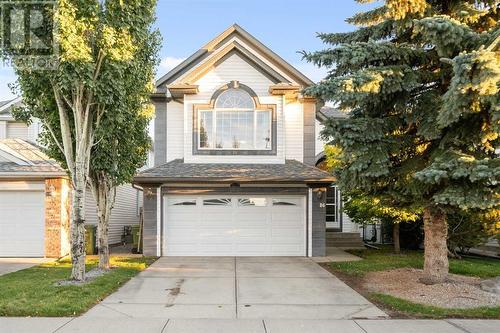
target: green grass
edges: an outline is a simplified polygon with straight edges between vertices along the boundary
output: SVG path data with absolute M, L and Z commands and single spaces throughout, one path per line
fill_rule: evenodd
M 342 262 L 338 263 L 334 262 L 329 264 L 332 269 L 340 271 L 353 276 L 361 277 L 366 273 L 376 271 L 381 271 L 399 268 L 417 268 L 422 269 L 424 260 L 422 251 L 406 251 L 399 255 L 392 254 L 392 249 L 385 247 L 379 250 L 352 250 L 348 252 L 363 258 L 365 260 L 353 262 Z M 476 276 L 482 278 L 488 278 L 500 276 L 500 260 L 496 259 L 476 258 L 465 258 L 461 260 L 455 259 L 450 259 L 450 273 L 471 276 Z
M 154 258 L 142 257 L 135 258 L 125 257 L 111 257 L 111 264 L 116 267 L 108 273 L 96 278 L 90 282 L 79 286 L 55 286 L 57 282 L 68 278 L 71 270 L 70 260 L 62 260 L 37 266 L 0 276 L 0 316 L 73 316 L 81 314 L 110 294 L 154 261 Z M 97 263 L 97 259 L 87 259 L 87 270 L 94 268 Z
M 419 318 L 439 319 L 452 317 L 459 318 L 471 318 L 494 319 L 500 319 L 500 307 L 483 307 L 467 309 L 454 309 L 442 308 L 415 303 L 385 294 L 374 293 L 370 294 L 370 299 L 378 303 L 382 303 L 385 307 L 398 312 L 402 312 L 413 316 Z
M 392 254 L 392 248 L 388 247 L 384 247 L 379 250 L 351 250 L 349 252 L 364 259 L 364 260 L 352 262 L 333 262 L 328 264 L 332 271 L 344 274 L 343 279 L 355 289 L 359 287 L 361 279 L 366 273 L 377 271 L 382 271 L 400 268 L 413 268 L 422 269 L 424 260 L 422 251 L 406 251 L 399 255 Z M 370 293 L 365 296 L 385 309 L 391 311 L 396 315 L 407 316 L 418 318 L 429 318 L 433 319 L 444 318 L 473 318 L 500 319 L 500 307 L 484 307 L 469 309 L 452 309 L 442 308 L 415 303 L 385 294 L 377 293 Z M 465 258 L 461 260 L 455 259 L 451 259 L 449 263 L 450 273 L 485 278 L 500 276 L 500 260 L 496 259 L 478 258 Z M 364 292 L 361 288 L 360 292 Z

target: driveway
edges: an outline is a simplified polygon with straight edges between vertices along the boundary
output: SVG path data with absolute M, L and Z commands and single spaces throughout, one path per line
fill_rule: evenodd
M 0 258 L 0 276 L 9 273 L 28 268 L 47 262 L 53 261 L 55 259 L 43 258 Z
M 115 318 L 135 317 L 140 318 L 161 318 L 262 319 L 326 319 L 381 318 L 387 315 L 337 278 L 308 258 L 291 257 L 163 257 L 135 277 L 116 292 L 108 297 L 84 315 L 84 317 Z

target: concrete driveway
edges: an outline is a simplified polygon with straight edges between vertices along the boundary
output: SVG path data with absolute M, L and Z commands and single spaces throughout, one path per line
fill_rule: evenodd
M 47 262 L 53 261 L 55 259 L 43 258 L 0 258 L 0 276 L 9 273 L 28 268 Z
M 310 259 L 297 257 L 162 257 L 156 262 L 84 315 L 84 317 L 109 318 L 161 318 L 262 319 L 338 319 L 361 318 L 384 318 L 386 314 Z

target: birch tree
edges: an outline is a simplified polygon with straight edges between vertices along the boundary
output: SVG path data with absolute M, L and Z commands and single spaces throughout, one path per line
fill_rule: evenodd
M 22 95 L 25 108 L 20 112 L 25 119 L 33 117 L 39 118 L 43 124 L 42 140 L 47 146 L 51 155 L 59 160 L 67 170 L 72 185 L 71 202 L 71 250 L 72 270 L 70 278 L 81 281 L 85 279 L 85 198 L 88 182 L 93 150 L 99 139 L 98 134 L 106 130 L 102 127 L 104 119 L 112 119 L 111 113 L 116 112 L 115 101 L 126 96 L 130 83 L 124 84 L 120 83 L 125 72 L 134 70 L 134 60 L 139 51 L 135 31 L 140 30 L 151 21 L 151 16 L 157 2 L 142 0 L 108 0 L 104 1 L 92 0 L 60 0 L 54 15 L 58 28 L 54 38 L 59 43 L 58 66 L 55 70 L 37 70 L 19 66 L 14 62 L 14 69 L 17 76 L 17 87 Z M 109 120 L 106 126 L 111 126 Z

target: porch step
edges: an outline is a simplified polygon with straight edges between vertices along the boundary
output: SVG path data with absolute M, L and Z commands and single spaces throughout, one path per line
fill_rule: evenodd
M 354 248 L 363 248 L 363 244 L 362 239 L 359 233 L 355 232 L 355 233 L 331 232 L 326 232 L 326 247 Z

